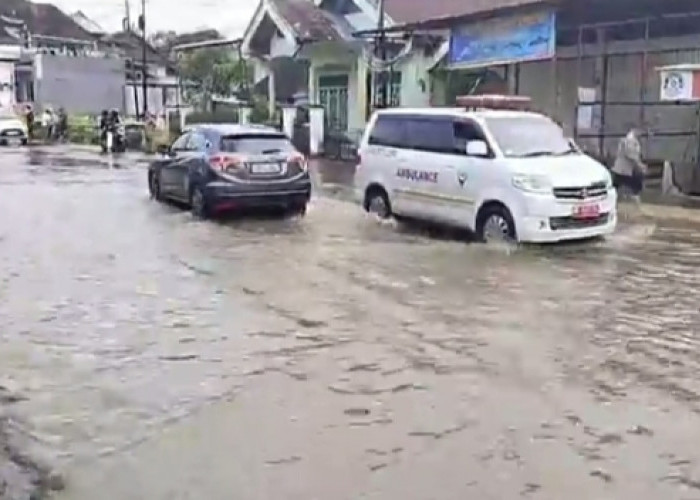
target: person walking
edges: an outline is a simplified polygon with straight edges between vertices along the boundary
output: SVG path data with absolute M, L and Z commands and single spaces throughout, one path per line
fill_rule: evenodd
M 612 169 L 613 181 L 614 186 L 620 191 L 630 191 L 633 200 L 637 203 L 640 203 L 640 196 L 643 190 L 645 176 L 647 171 L 647 165 L 642 161 L 641 154 L 641 145 L 639 139 L 642 130 L 633 127 L 624 138 L 620 141 L 615 162 Z
M 57 130 L 57 138 L 62 142 L 66 141 L 67 137 L 68 129 L 68 117 L 65 109 L 62 107 L 58 109 L 57 124 L 56 123 Z
M 25 116 L 27 129 L 28 140 L 31 142 L 34 138 L 33 131 L 34 131 L 35 119 L 33 106 L 30 104 L 26 104 L 26 112 Z
M 41 122 L 42 126 L 45 130 L 45 138 L 48 143 L 53 140 L 54 134 L 54 130 L 55 122 L 54 118 L 53 113 L 50 107 L 46 107 L 42 115 Z

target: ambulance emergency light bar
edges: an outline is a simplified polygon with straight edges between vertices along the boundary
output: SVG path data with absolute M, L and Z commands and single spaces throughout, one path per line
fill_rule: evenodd
M 458 106 L 466 108 L 469 110 L 485 109 L 498 110 L 504 110 L 523 111 L 531 109 L 531 98 L 524 96 L 500 95 L 493 94 L 491 95 L 469 95 L 457 96 L 456 101 Z

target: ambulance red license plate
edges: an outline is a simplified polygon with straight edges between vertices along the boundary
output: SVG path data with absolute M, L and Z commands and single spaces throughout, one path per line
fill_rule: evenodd
M 578 205 L 573 208 L 573 217 L 580 219 L 590 219 L 599 217 L 600 213 L 600 206 L 597 204 L 581 204 L 583 205 Z

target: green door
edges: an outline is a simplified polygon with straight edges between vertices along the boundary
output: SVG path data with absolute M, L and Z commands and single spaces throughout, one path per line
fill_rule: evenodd
M 329 129 L 332 130 L 345 132 L 348 128 L 348 75 L 327 75 L 319 77 L 319 97 L 320 103 L 324 109 L 326 117 L 326 123 Z

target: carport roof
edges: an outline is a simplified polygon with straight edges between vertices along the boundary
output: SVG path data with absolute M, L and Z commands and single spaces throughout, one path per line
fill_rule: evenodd
M 385 0 L 386 13 L 393 22 L 393 26 L 388 27 L 386 31 L 431 30 L 448 29 L 459 23 L 490 16 L 494 13 L 515 10 L 542 5 L 556 4 L 561 0 Z M 369 33 L 375 31 L 373 30 L 359 33 Z
M 342 36 L 333 20 L 321 9 L 308 0 L 271 0 L 278 11 L 299 38 L 306 41 L 334 41 L 341 40 Z

